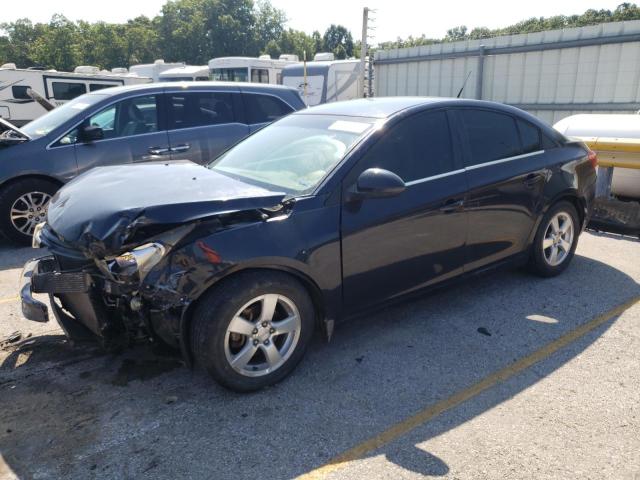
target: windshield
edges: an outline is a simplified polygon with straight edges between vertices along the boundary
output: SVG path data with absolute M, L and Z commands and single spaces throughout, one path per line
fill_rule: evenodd
M 42 137 L 46 135 L 56 128 L 82 111 L 91 106 L 108 97 L 108 95 L 100 94 L 87 94 L 78 97 L 54 109 L 42 116 L 26 124 L 21 130 L 34 139 Z
M 261 183 L 290 194 L 303 194 L 311 192 L 342 159 L 355 143 L 371 129 L 374 120 L 366 118 L 346 117 L 318 115 L 291 115 L 263 129 L 238 144 L 208 166 L 213 170 Z

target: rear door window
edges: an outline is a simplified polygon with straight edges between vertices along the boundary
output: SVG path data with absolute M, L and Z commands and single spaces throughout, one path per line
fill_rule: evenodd
M 273 96 L 257 94 L 245 94 L 243 97 L 248 123 L 253 124 L 272 122 L 285 115 L 286 115 L 294 110 L 281 100 Z
M 236 122 L 236 115 L 234 110 L 233 97 L 234 93 L 226 92 L 186 92 L 178 94 L 169 94 L 169 129 L 171 130 L 232 123 Z
M 87 91 L 85 83 L 75 83 L 54 81 L 52 83 L 53 97 L 56 100 L 70 100 L 75 98 L 86 93 Z
M 521 136 L 523 148 L 522 153 L 528 153 L 537 151 L 541 150 L 541 146 L 540 131 L 537 127 L 526 121 L 520 119 L 519 118 L 517 122 L 519 131 Z
M 466 159 L 466 166 L 473 166 L 522 154 L 522 149 L 519 132 L 514 117 L 502 113 L 486 110 L 462 109 L 458 111 L 463 123 L 468 141 L 471 157 Z
M 449 172 L 455 169 L 454 156 L 450 131 L 447 116 L 445 111 L 421 113 L 408 118 L 395 126 L 375 144 L 365 155 L 365 164 L 361 171 L 370 168 L 380 168 L 388 170 L 398 175 L 406 182 L 418 180 Z

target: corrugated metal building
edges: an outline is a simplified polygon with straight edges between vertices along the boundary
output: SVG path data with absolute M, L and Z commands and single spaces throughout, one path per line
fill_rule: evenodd
M 506 36 L 401 49 L 378 51 L 375 57 L 375 89 L 378 96 L 418 95 L 423 96 L 456 96 L 470 71 L 471 73 L 462 96 L 503 102 L 522 108 L 551 123 L 573 114 L 600 112 L 633 113 L 640 109 L 640 21 L 628 21 L 576 28 Z

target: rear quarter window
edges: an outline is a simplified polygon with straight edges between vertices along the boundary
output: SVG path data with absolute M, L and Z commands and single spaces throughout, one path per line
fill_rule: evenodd
M 520 132 L 523 148 L 522 153 L 528 153 L 541 150 L 541 133 L 539 128 L 524 120 L 518 119 L 518 128 Z

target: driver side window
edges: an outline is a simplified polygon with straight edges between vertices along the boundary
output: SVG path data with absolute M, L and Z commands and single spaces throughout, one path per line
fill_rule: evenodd
M 126 99 L 109 106 L 94 114 L 84 121 L 82 126 L 71 131 L 60 139 L 57 145 L 66 145 L 81 142 L 79 130 L 83 126 L 93 126 L 101 128 L 105 139 L 119 138 L 156 132 L 158 131 L 158 100 L 156 95 L 148 95 Z
M 375 167 L 388 170 L 400 176 L 404 182 L 409 182 L 419 180 L 454 170 L 454 159 L 451 136 L 446 112 L 442 110 L 419 113 L 405 119 L 393 127 L 365 154 L 363 166 L 359 171 Z

